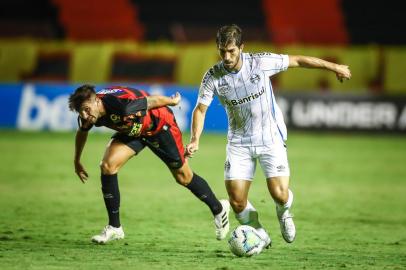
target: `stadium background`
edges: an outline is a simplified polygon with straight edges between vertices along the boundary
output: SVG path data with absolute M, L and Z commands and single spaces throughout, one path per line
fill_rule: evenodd
M 245 2 L 207 1 L 202 2 L 127 0 L 41 0 L 35 1 L 5 0 L 0 3 L 0 147 L 1 154 L 0 181 L 1 206 L 0 219 L 0 265 L 2 269 L 53 268 L 119 268 L 228 269 L 272 267 L 290 269 L 306 268 L 317 269 L 335 268 L 406 269 L 406 221 L 405 208 L 406 108 L 406 45 L 405 24 L 401 1 L 299 0 L 258 0 Z M 235 22 L 242 27 L 247 51 L 310 55 L 349 65 L 352 72 L 352 80 L 340 84 L 332 73 L 316 70 L 290 70 L 277 75 L 273 80 L 275 91 L 290 130 L 289 153 L 293 174 L 292 184 L 297 194 L 296 216 L 301 235 L 293 247 L 286 247 L 280 240 L 268 196 L 263 189 L 262 174 L 258 174 L 252 196 L 272 232 L 276 245 L 272 252 L 247 261 L 238 261 L 228 253 L 226 245 L 211 240 L 211 226 L 202 207 L 172 182 L 166 169 L 147 152 L 122 172 L 123 211 L 128 237 L 125 245 L 119 244 L 101 249 L 88 244 L 88 238 L 104 224 L 104 214 L 99 189 L 97 165 L 107 139 L 107 134 L 92 134 L 83 158 L 93 178 L 86 188 L 78 187 L 71 165 L 76 118 L 67 108 L 67 97 L 80 83 L 91 83 L 99 86 L 125 84 L 168 95 L 180 90 L 183 97 L 182 103 L 174 110 L 181 128 L 186 132 L 184 143 L 189 139 L 187 133 L 199 83 L 205 71 L 219 59 L 214 39 L 218 26 Z M 224 110 L 216 100 L 208 111 L 205 128 L 210 134 L 203 138 L 200 153 L 192 162 L 192 166 L 207 178 L 220 196 L 226 196 L 222 182 L 226 123 Z M 172 221 L 170 211 L 188 212 L 184 205 L 191 205 L 193 214 L 183 216 L 178 219 L 192 219 L 188 225 Z M 146 170 L 139 175 L 155 181 L 129 181 L 138 166 Z M 149 222 L 145 211 L 135 211 L 143 207 L 162 214 Z M 170 193 L 175 194 L 180 205 L 167 206 L 173 202 Z M 323 211 L 328 211 L 329 218 L 324 222 Z M 161 188 L 169 190 L 165 194 L 155 191 Z M 347 238 L 347 232 L 359 228 Z M 88 261 L 89 255 L 100 259 Z M 181 242 L 180 236 L 190 240 Z M 162 204 L 169 213 L 165 215 Z

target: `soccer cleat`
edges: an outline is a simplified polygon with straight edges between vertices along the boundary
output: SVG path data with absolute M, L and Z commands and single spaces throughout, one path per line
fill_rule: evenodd
M 293 221 L 293 215 L 288 211 L 290 210 L 286 210 L 282 215 L 278 216 L 281 232 L 282 235 L 284 239 L 287 243 L 291 243 L 295 240 L 296 232 L 295 225 Z
M 262 249 L 269 249 L 267 248 L 271 247 L 271 239 L 269 235 L 263 228 L 256 229 L 257 232 L 259 237 L 262 239 L 263 243 Z
M 263 250 L 264 248 L 267 249 L 271 247 L 271 237 L 270 239 L 269 235 L 266 235 L 266 237 L 261 239 L 264 241 Z
M 220 200 L 220 202 L 223 208 L 220 214 L 215 215 L 214 220 L 216 232 L 216 238 L 217 240 L 221 240 L 225 238 L 226 237 L 229 230 L 229 218 L 230 204 L 228 200 Z
M 105 226 L 102 232 L 98 235 L 93 236 L 91 240 L 96 243 L 100 244 L 104 244 L 110 241 L 115 240 L 123 239 L 125 235 L 121 225 L 119 228 L 114 227 L 110 225 L 106 225 L 108 226 Z

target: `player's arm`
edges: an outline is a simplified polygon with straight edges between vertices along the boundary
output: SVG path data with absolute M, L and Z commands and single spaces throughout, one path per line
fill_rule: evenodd
M 85 123 L 84 124 L 80 118 L 78 119 L 79 125 L 79 127 L 76 133 L 75 140 L 75 145 L 74 162 L 75 172 L 84 184 L 86 179 L 87 181 L 88 176 L 87 172 L 83 166 L 80 161 L 83 150 L 87 140 L 88 134 L 88 132 L 92 126 L 92 125 Z
M 185 155 L 187 157 L 192 157 L 194 152 L 198 151 L 199 145 L 199 140 L 203 130 L 206 112 L 207 112 L 208 106 L 201 103 L 198 103 L 194 109 L 193 112 L 192 116 L 191 131 L 191 138 L 190 143 L 186 146 Z
M 351 79 L 351 71 L 347 65 L 342 65 L 327 61 L 319 58 L 307 56 L 297 55 L 289 55 L 289 67 L 293 67 L 314 68 L 323 69 L 331 71 L 335 73 L 338 80 L 341 82 L 345 79 Z
M 181 99 L 181 96 L 179 92 L 176 92 L 176 94 L 170 97 L 159 95 L 154 95 L 148 96 L 146 97 L 147 103 L 147 110 L 152 109 L 167 106 L 174 106 L 178 105 Z

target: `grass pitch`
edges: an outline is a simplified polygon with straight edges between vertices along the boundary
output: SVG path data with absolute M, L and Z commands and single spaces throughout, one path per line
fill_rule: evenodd
M 286 244 L 281 237 L 273 203 L 267 191 L 263 176 L 259 166 L 250 194 L 250 199 L 259 211 L 261 220 L 271 234 L 274 246 L 258 256 L 250 258 L 236 258 L 229 251 L 226 241 L 216 241 L 211 216 L 208 209 L 186 189 L 176 184 L 166 167 L 146 149 L 138 156 L 129 161 L 119 174 L 122 221 L 126 234 L 125 240 L 105 245 L 95 245 L 90 242 L 90 237 L 101 230 L 106 223 L 106 215 L 101 194 L 98 165 L 109 137 L 107 134 L 90 134 L 83 156 L 83 163 L 91 176 L 88 184 L 82 184 L 74 173 L 73 162 L 74 133 L 29 133 L 0 131 L 0 269 L 292 269 L 406 269 L 406 138 L 398 136 L 375 136 L 332 134 L 290 133 L 288 151 L 292 172 L 291 187 L 295 194 L 293 211 L 297 228 L 297 238 L 293 244 Z M 226 197 L 223 179 L 223 165 L 225 153 L 225 135 L 203 135 L 199 153 L 191 161 L 192 168 L 207 180 L 220 198 Z M 231 228 L 238 226 L 236 220 L 231 216 Z

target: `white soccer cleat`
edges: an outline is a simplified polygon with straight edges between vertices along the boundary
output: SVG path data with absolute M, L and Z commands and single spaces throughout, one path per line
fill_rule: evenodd
M 105 226 L 102 232 L 98 235 L 93 236 L 91 240 L 96 243 L 100 244 L 104 244 L 110 241 L 122 239 L 125 237 L 124 232 L 121 225 L 119 228 L 114 227 L 110 225 L 106 225 L 108 226 Z
M 261 237 L 264 242 L 263 249 L 266 248 L 264 249 L 269 249 L 267 248 L 271 247 L 271 239 L 269 235 L 265 235 L 267 236 L 265 238 Z
M 296 232 L 295 225 L 293 221 L 293 215 L 288 211 L 290 210 L 286 210 L 282 215 L 278 216 L 281 232 L 282 235 L 284 239 L 287 243 L 291 243 L 295 240 Z
M 229 218 L 230 204 L 228 200 L 220 200 L 221 206 L 222 204 L 223 209 L 220 213 L 215 216 L 214 219 L 216 234 L 216 239 L 218 240 L 222 240 L 226 237 L 229 230 L 229 226 L 230 226 L 229 222 Z
M 269 249 L 267 248 L 271 247 L 271 239 L 268 233 L 262 228 L 256 229 L 257 232 L 259 237 L 262 239 L 263 243 L 261 250 L 264 249 Z

